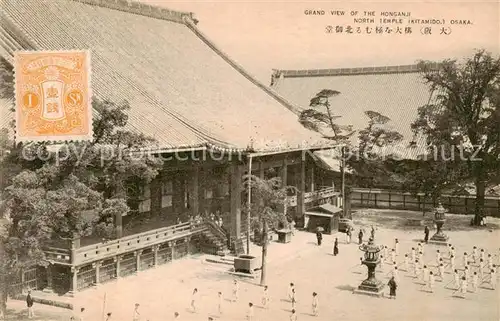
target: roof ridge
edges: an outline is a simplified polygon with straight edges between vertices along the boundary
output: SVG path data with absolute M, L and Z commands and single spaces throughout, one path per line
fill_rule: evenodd
M 298 115 L 301 109 L 296 105 L 289 101 L 271 88 L 265 85 L 245 70 L 242 66 L 237 63 L 224 52 L 220 49 L 196 26 L 196 22 L 190 17 L 185 16 L 184 19 L 185 23 L 202 41 L 214 51 L 230 65 L 252 83 L 258 87 L 263 90 L 269 95 L 276 100 L 286 108 L 293 112 L 294 114 Z
M 131 0 L 69 0 L 95 6 L 102 7 L 125 12 L 149 17 L 159 19 L 180 23 L 184 23 L 183 17 L 187 16 L 197 23 L 192 12 L 187 12 L 171 10 L 164 7 L 143 3 Z
M 273 78 L 279 78 L 280 76 L 287 77 L 303 77 L 326 76 L 334 76 L 357 75 L 382 74 L 405 73 L 420 72 L 419 64 L 412 64 L 408 65 L 397 65 L 387 66 L 365 67 L 342 68 L 326 69 L 306 69 L 298 70 L 288 69 L 290 70 L 282 69 L 273 69 Z M 440 63 L 433 63 L 431 66 L 432 69 L 437 69 Z

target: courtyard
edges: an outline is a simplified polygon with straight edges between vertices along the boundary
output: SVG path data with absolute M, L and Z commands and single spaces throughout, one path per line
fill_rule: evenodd
M 238 302 L 231 302 L 234 276 L 227 273 L 231 266 L 206 262 L 207 255 L 192 256 L 172 263 L 78 293 L 74 300 L 75 310 L 86 307 L 85 320 L 103 321 L 105 313 L 112 312 L 112 320 L 132 320 L 134 304 L 140 303 L 141 320 L 173 320 L 174 312 L 178 312 L 181 320 L 207 320 L 210 315 L 216 320 L 245 320 L 249 301 L 255 303 L 254 320 L 264 321 L 288 320 L 291 310 L 291 304 L 287 299 L 287 289 L 290 282 L 295 283 L 296 291 L 298 320 L 380 320 L 425 320 L 429 321 L 458 320 L 498 320 L 500 316 L 498 306 L 500 292 L 488 288 L 488 284 L 483 284 L 476 293 L 469 292 L 464 299 L 453 295 L 452 283 L 444 287 L 454 279 L 447 273 L 443 282 L 436 282 L 435 293 L 428 293 L 423 286 L 408 273 L 401 271 L 396 301 L 351 293 L 366 276 L 366 267 L 357 265 L 362 254 L 357 245 L 357 230 L 362 225 L 368 233 L 372 223 L 376 228 L 376 244 L 392 246 L 396 237 L 400 240 L 398 263 L 403 262 L 403 256 L 423 238 L 422 227 L 400 227 L 405 215 L 422 216 L 419 212 L 368 210 L 355 216 L 356 230 L 351 244 L 345 244 L 345 234 L 324 235 L 323 246 L 317 246 L 314 233 L 297 231 L 289 244 L 271 243 L 269 247 L 267 283 L 269 287 L 270 304 L 268 309 L 261 308 L 262 289 L 259 285 L 259 278 L 252 279 L 237 277 L 240 282 Z M 457 266 L 461 269 L 461 257 L 465 251 L 470 253 L 474 245 L 494 255 L 499 255 L 498 243 L 499 237 L 498 220 L 490 221 L 489 228 L 472 230 L 467 225 L 467 217 L 449 215 L 450 229 L 445 223 L 445 229 L 457 252 Z M 435 271 L 435 249 L 446 250 L 441 246 L 429 244 L 424 247 L 425 263 Z M 319 316 L 311 315 L 311 292 L 317 292 L 319 299 Z M 197 313 L 190 311 L 191 292 L 195 287 L 199 292 Z M 379 279 L 387 283 L 392 266 L 385 263 L 383 270 L 377 273 Z M 68 310 L 61 310 L 61 316 L 56 317 L 52 311 L 45 320 L 68 320 Z M 220 290 L 224 296 L 222 315 L 218 313 L 217 294 Z M 333 241 L 336 236 L 339 241 L 339 256 L 332 256 Z M 252 247 L 251 254 L 260 256 L 260 247 Z M 38 305 L 41 311 L 46 308 Z

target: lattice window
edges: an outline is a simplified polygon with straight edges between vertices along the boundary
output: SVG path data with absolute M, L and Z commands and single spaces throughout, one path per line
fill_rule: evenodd
M 77 277 L 77 289 L 79 290 L 87 288 L 93 286 L 96 282 L 96 273 L 95 268 L 92 267 L 92 263 L 88 265 L 83 267 L 79 270 Z
M 132 253 L 125 255 L 122 259 L 120 263 L 120 275 L 121 277 L 129 275 L 134 273 L 137 271 L 137 267 L 136 258 L 133 253 Z
M 157 254 L 158 256 L 158 264 L 164 264 L 170 262 L 172 259 L 172 250 L 168 245 L 168 243 L 164 243 L 166 244 L 162 244 L 158 250 Z
M 99 271 L 99 282 L 102 283 L 116 278 L 116 262 L 112 259 L 104 261 L 103 261 Z
M 151 250 L 144 250 L 142 254 L 140 256 L 140 269 L 143 270 L 145 270 L 154 267 L 154 252 Z

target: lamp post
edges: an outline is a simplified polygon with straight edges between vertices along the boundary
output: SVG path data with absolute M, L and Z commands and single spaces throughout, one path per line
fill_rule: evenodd
M 359 246 L 359 249 L 364 252 L 364 259 L 362 260 L 362 264 L 367 266 L 368 270 L 368 276 L 358 287 L 354 292 L 356 293 L 365 294 L 376 296 L 384 295 L 382 291 L 385 286 L 385 284 L 376 278 L 376 268 L 380 261 L 379 253 L 383 247 L 375 244 L 373 238 L 370 237 L 368 244 L 363 244 Z
M 439 205 L 434 210 L 434 221 L 436 225 L 437 229 L 436 233 L 431 237 L 430 241 L 433 243 L 446 245 L 448 242 L 449 237 L 442 231 L 442 228 L 444 224 L 446 219 L 445 218 L 446 209 L 443 207 L 441 203 L 437 204 Z

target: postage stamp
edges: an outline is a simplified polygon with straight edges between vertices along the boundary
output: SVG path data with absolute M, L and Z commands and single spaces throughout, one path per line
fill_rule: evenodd
M 90 80 L 90 53 L 86 51 L 17 51 L 15 55 L 14 63 L 15 79 L 16 141 L 20 142 L 27 141 L 46 141 L 50 142 L 92 140 L 92 118 Z

